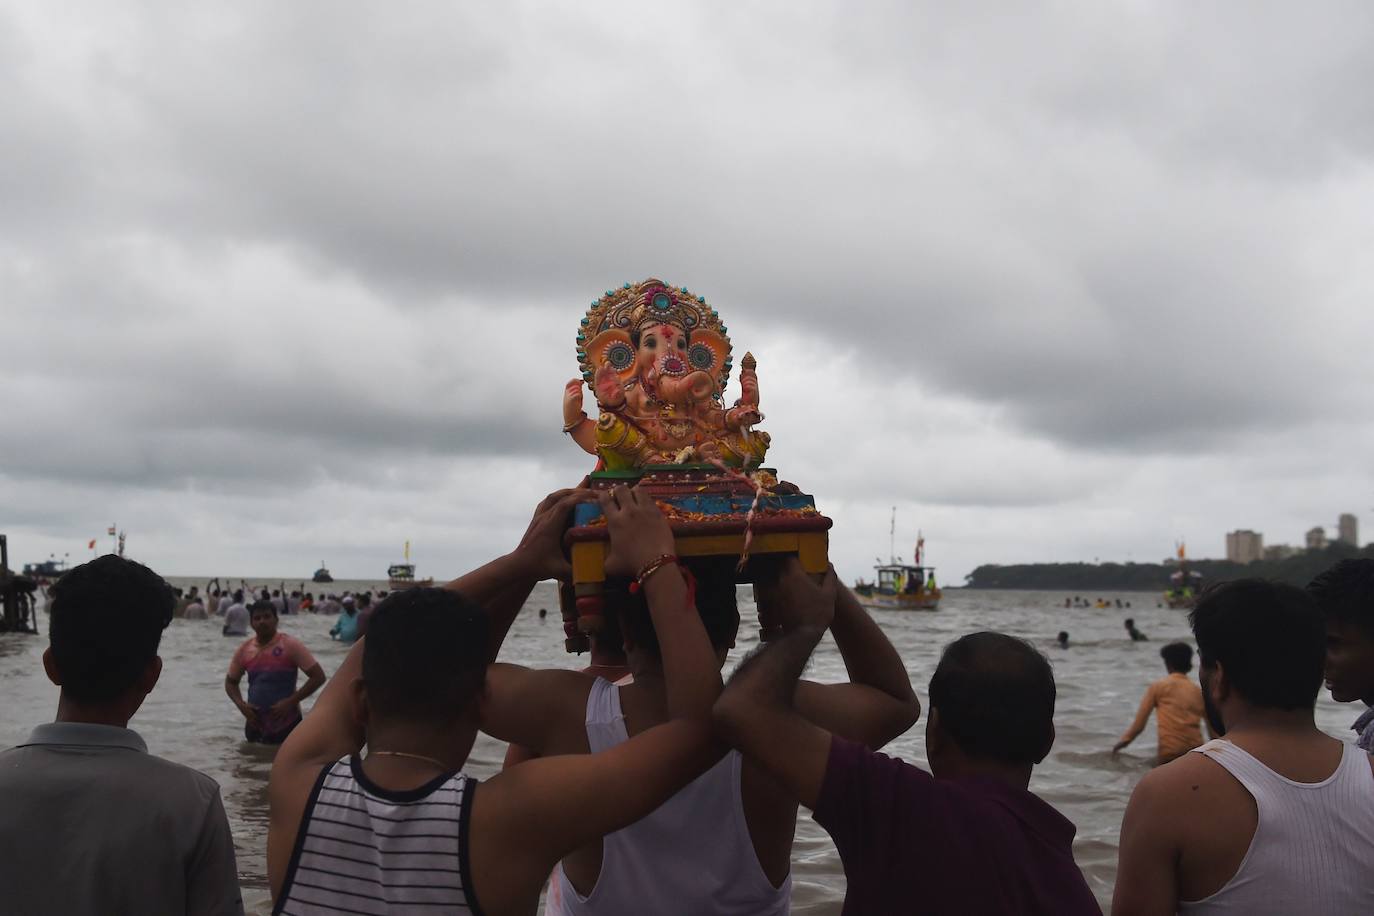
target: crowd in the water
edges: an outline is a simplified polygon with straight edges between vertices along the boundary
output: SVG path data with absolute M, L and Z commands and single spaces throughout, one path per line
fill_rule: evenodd
M 366 622 L 375 606 L 387 597 L 387 590 L 332 593 L 322 593 L 317 600 L 313 592 L 263 586 L 253 587 L 241 579 L 238 588 L 220 587 L 220 579 L 211 579 L 203 590 L 198 586 L 172 588 L 175 598 L 173 617 L 200 621 L 215 616 L 224 619 L 223 636 L 243 636 L 249 633 L 251 615 L 254 609 L 265 609 L 269 604 L 276 616 L 307 613 L 337 615 L 338 621 L 331 635 L 349 644 L 366 632 Z
M 222 617 L 225 634 L 248 636 L 234 651 L 223 683 L 250 740 L 278 745 L 268 788 L 267 875 L 277 913 L 534 913 L 543 894 L 546 914 L 784 914 L 789 912 L 796 813 L 803 806 L 833 838 L 845 870 L 848 914 L 1101 914 L 1071 851 L 1076 826 L 1028 788 L 1034 771 L 1054 747 L 1055 680 L 1047 658 L 1027 642 L 996 632 L 969 633 L 949 643 L 929 678 L 925 738 L 929 771 L 879 753 L 923 713 L 903 658 L 851 592 L 830 573 L 818 582 L 793 559 L 751 559 L 759 617 L 782 632 L 721 679 L 740 625 L 733 558 L 678 558 L 669 526 L 650 497 L 622 489 L 551 493 L 516 548 L 443 587 L 333 596 L 213 582 L 179 595 L 147 567 L 110 555 L 71 570 L 51 588 L 46 674 L 60 689 L 56 721 L 37 726 L 27 743 L 0 753 L 0 911 L 20 913 L 242 913 L 232 834 L 259 827 L 230 824 L 213 779 L 153 755 L 128 723 L 160 679 L 159 637 L 173 618 Z M 1198 652 L 1187 642 L 1162 646 L 1163 677 L 1150 685 L 1113 754 L 1127 746 L 1156 715 L 1159 765 L 1137 784 L 1123 819 L 1113 911 L 1118 916 L 1176 913 L 1347 914 L 1374 913 L 1374 709 L 1363 709 L 1350 742 L 1320 732 L 1313 711 L 1323 681 L 1337 702 L 1374 702 L 1374 560 L 1346 560 L 1303 589 L 1250 578 L 1211 586 L 1188 616 Z M 542 670 L 495 662 L 506 634 L 537 581 L 570 576 L 561 540 L 573 504 L 599 498 L 610 531 L 605 621 L 584 671 Z M 279 623 L 298 612 L 338 615 L 331 636 L 355 644 L 332 677 Z M 503 772 L 479 784 L 463 771 L 479 730 L 511 745 Z M 828 685 L 803 678 L 812 651 L 828 636 L 841 654 L 850 680 Z M 1149 639 L 1127 619 L 1128 639 Z M 307 716 L 300 701 L 322 690 Z

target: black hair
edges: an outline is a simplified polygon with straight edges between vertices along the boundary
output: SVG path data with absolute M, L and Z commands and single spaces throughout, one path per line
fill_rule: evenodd
M 1366 558 L 1342 559 L 1312 580 L 1307 587 L 1307 592 L 1313 596 L 1325 618 L 1355 625 L 1374 640 L 1374 559 Z
M 1160 651 L 1160 656 L 1164 661 L 1168 671 L 1186 674 L 1192 669 L 1193 648 L 1188 644 L 1181 642 L 1174 642 L 1163 646 Z
M 356 596 L 355 601 L 359 608 L 365 608 L 370 606 L 371 602 L 371 597 L 370 592 L 363 592 Z
M 462 715 L 483 689 L 488 661 L 489 621 L 481 607 L 455 591 L 431 586 L 402 589 L 378 605 L 372 614 L 363 651 L 363 679 L 371 712 L 380 718 L 417 722 L 452 722 Z
M 255 614 L 262 612 L 269 612 L 274 616 L 278 616 L 275 605 L 269 600 L 259 599 L 249 607 L 250 617 Z
M 1134 628 L 1134 618 L 1128 618 L 1124 620 L 1124 626 L 1128 628 Z
M 695 602 L 712 647 L 719 650 L 727 648 L 734 642 L 740 623 L 735 584 L 735 559 L 727 557 L 699 557 L 682 561 L 695 579 Z M 622 629 L 636 646 L 647 651 L 655 658 L 661 658 L 661 648 L 654 630 L 643 591 L 631 594 L 625 584 L 608 583 L 606 595 L 606 616 L 617 615 Z
M 242 603 L 244 599 L 244 593 L 240 588 L 239 590 L 235 590 L 232 596 L 232 601 L 235 603 Z
M 1240 696 L 1255 706 L 1285 710 L 1312 708 L 1323 680 L 1325 656 L 1325 622 L 1312 595 L 1294 586 L 1260 579 L 1242 579 L 1213 585 L 1202 594 L 1189 616 L 1203 669 L 1221 664 L 1228 681 Z
M 49 634 L 54 664 L 61 676 L 63 692 L 80 703 L 99 703 L 115 700 L 131 688 L 157 653 L 161 635 L 173 617 L 175 599 L 171 588 L 159 575 L 137 562 L 108 554 L 71 569 L 50 587 Z
M 1003 634 L 985 631 L 966 635 L 947 646 L 930 680 L 929 693 L 931 706 L 939 712 L 939 726 L 967 755 L 1018 764 L 1037 764 L 1048 754 L 1053 742 L 1053 717 L 1056 695 L 1053 673 L 1047 658 L 1025 641 Z

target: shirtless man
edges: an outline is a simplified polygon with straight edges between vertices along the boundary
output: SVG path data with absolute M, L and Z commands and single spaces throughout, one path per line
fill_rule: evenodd
M 663 639 L 667 721 L 604 753 L 531 760 L 479 784 L 461 774 L 476 735 L 479 702 L 507 702 L 484 674 L 536 581 L 570 574 L 560 541 L 573 505 L 590 497 L 586 491 L 559 491 L 543 501 L 517 550 L 440 589 L 418 588 L 395 593 L 376 610 L 370 634 L 358 642 L 303 724 L 296 729 L 276 757 L 269 786 L 268 874 L 274 896 L 289 913 L 394 912 L 421 902 L 448 912 L 483 912 L 491 916 L 533 913 L 551 867 L 570 851 L 641 818 L 715 761 L 721 753 L 710 738 L 709 710 L 721 687 L 711 648 L 676 566 L 652 577 L 645 588 L 655 626 Z M 611 542 L 606 569 L 625 576 L 672 546 L 671 531 L 652 502 L 625 505 L 604 497 Z M 366 739 L 368 757 L 357 757 Z
M 1323 679 L 1327 639 L 1322 616 L 1311 596 L 1292 586 L 1251 579 L 1227 582 L 1204 593 L 1189 616 L 1200 655 L 1200 677 L 1207 718 L 1215 739 L 1144 776 L 1132 795 L 1121 826 L 1119 866 L 1113 906 L 1114 916 L 1162 916 L 1176 912 L 1304 915 L 1374 913 L 1374 760 L 1358 748 L 1325 735 L 1314 724 L 1314 704 Z
M 790 864 L 798 800 L 761 767 L 733 752 L 640 824 L 589 844 L 563 859 L 551 882 L 546 914 L 643 912 L 658 913 L 770 914 L 787 912 L 790 896 Z M 586 673 L 564 670 L 534 670 L 510 664 L 492 665 L 490 698 L 482 710 L 482 729 L 495 737 L 521 744 L 538 755 L 587 754 L 635 737 L 666 719 L 665 676 L 655 643 L 656 624 L 650 628 L 641 609 L 621 608 L 621 623 L 634 682 L 618 687 Z M 853 683 L 824 685 L 804 680 L 797 685 L 796 705 L 810 720 L 869 747 L 879 747 L 908 729 L 920 713 L 902 658 L 848 590 L 838 589 L 831 631 Z M 695 563 L 697 604 L 713 645 L 712 673 L 722 668 L 739 626 L 732 558 L 716 565 Z M 776 606 L 768 583 L 757 587 L 761 616 L 785 625 L 790 609 Z M 632 501 L 643 500 L 633 488 L 621 496 Z

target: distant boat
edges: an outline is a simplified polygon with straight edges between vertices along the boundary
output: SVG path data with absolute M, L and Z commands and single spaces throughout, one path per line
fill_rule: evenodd
M 33 579 L 41 579 L 54 580 L 59 578 L 68 571 L 64 560 L 51 559 L 37 563 L 28 563 L 24 565 L 22 574 Z
M 433 585 L 433 578 L 415 579 L 415 566 L 409 562 L 410 558 L 410 542 L 406 540 L 404 548 L 405 563 L 399 564 L 393 564 L 388 569 L 388 578 L 390 590 L 396 590 L 417 587 L 428 587 Z
M 874 566 L 877 576 L 876 583 L 857 582 L 853 589 L 865 605 L 876 608 L 906 610 L 937 610 L 942 593 L 935 581 L 934 567 L 893 563 Z
M 312 581 L 318 583 L 330 583 L 335 580 L 326 566 L 322 562 L 321 567 L 316 570 L 312 577 Z
M 887 564 L 875 564 L 876 582 L 856 582 L 854 589 L 864 605 L 875 608 L 905 610 L 937 610 L 942 593 L 935 581 L 934 567 L 923 565 L 924 538 L 919 533 L 912 564 L 901 563 L 894 558 Z M 895 510 L 894 506 L 890 536 L 895 539 Z
M 1188 568 L 1186 557 L 1186 547 L 1181 541 L 1177 546 L 1177 555 L 1178 569 L 1172 573 L 1164 594 L 1165 602 L 1170 609 L 1191 609 L 1195 604 L 1198 596 L 1202 589 L 1203 579 L 1201 574 Z
M 415 566 L 411 564 L 393 564 L 388 569 L 388 580 L 390 589 L 396 590 L 414 587 L 427 587 L 433 585 L 433 578 L 415 579 Z

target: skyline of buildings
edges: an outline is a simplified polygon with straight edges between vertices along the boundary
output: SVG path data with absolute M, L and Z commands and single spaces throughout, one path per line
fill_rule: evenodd
M 1329 543 L 1325 527 L 1318 525 L 1308 530 L 1304 536 L 1305 549 L 1283 544 L 1275 544 L 1265 547 L 1262 533 L 1247 529 L 1237 529 L 1225 534 L 1226 560 L 1246 565 L 1261 560 L 1283 560 L 1305 550 L 1323 550 Z M 1336 526 L 1337 533 L 1334 542 L 1358 547 L 1358 519 L 1353 513 L 1342 513 L 1339 517 Z

